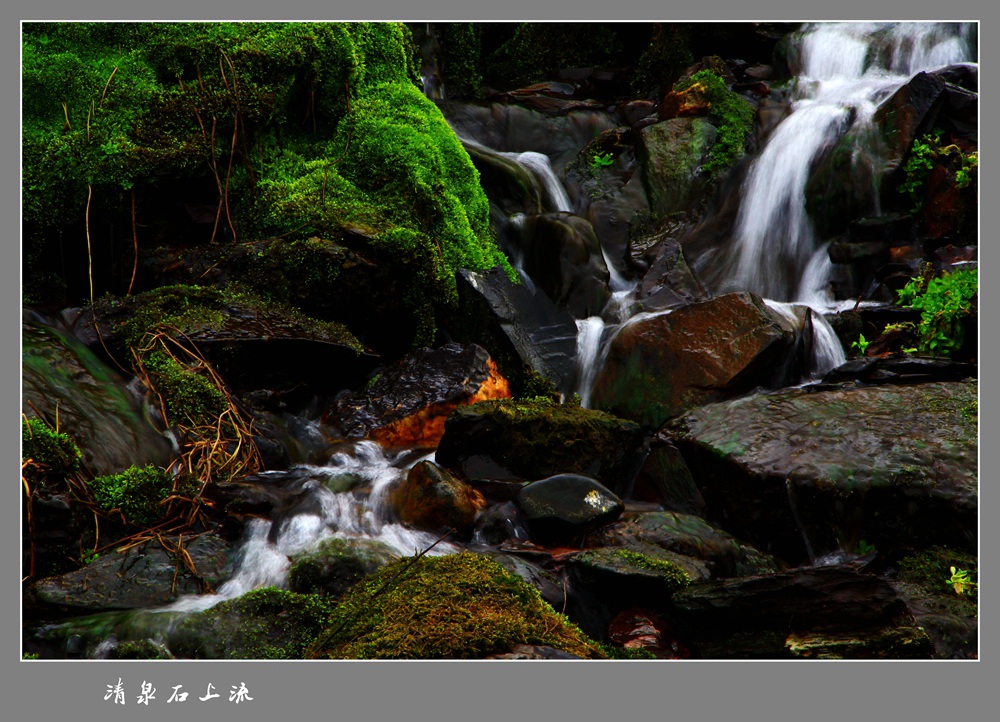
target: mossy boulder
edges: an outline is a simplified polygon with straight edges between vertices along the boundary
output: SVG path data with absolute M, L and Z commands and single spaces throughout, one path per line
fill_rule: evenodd
M 459 408 L 448 418 L 436 458 L 441 465 L 460 472 L 467 478 L 538 479 L 561 473 L 576 473 L 593 477 L 615 492 L 621 488 L 637 460 L 635 456 L 642 443 L 642 432 L 638 425 L 602 412 L 565 404 L 556 404 L 547 399 L 534 399 L 525 401 L 489 401 Z
M 394 560 L 398 555 L 388 546 L 375 540 L 365 539 L 344 539 L 335 537 L 321 542 L 317 548 L 293 558 L 289 571 L 289 590 L 303 594 L 321 594 L 339 598 L 362 579 Z
M 169 646 L 176 657 L 195 659 L 302 659 L 307 649 L 327 626 L 334 603 L 319 595 L 301 594 L 269 587 L 254 590 L 234 599 L 225 601 L 208 610 L 188 615 L 182 618 L 170 634 Z
M 151 465 L 143 467 L 132 466 L 117 474 L 95 477 L 87 482 L 89 490 L 98 506 L 107 514 L 118 516 L 130 524 L 138 526 L 148 526 L 167 515 L 170 510 L 167 500 L 173 496 L 191 499 L 198 494 L 201 484 L 183 477 L 175 477 L 165 470 Z
M 642 128 L 638 135 L 636 148 L 649 201 L 651 211 L 660 216 L 687 209 L 694 197 L 705 187 L 699 176 L 700 169 L 707 163 L 716 135 L 716 128 L 705 118 L 692 117 L 665 120 Z
M 477 514 L 486 506 L 486 501 L 482 494 L 447 470 L 429 461 L 421 461 L 410 469 L 405 479 L 389 493 L 389 503 L 396 515 L 404 524 L 431 531 L 453 528 L 463 535 L 469 535 Z
M 422 345 L 433 339 L 436 308 L 455 302 L 454 272 L 461 267 L 484 270 L 499 264 L 514 274 L 490 233 L 488 203 L 468 156 L 436 107 L 418 88 L 409 30 L 401 23 L 36 23 L 26 25 L 22 36 L 24 104 L 25 224 L 32 283 L 60 270 L 46 260 L 59 248 L 61 233 L 89 231 L 97 292 L 123 293 L 130 284 L 133 246 L 112 242 L 118 237 L 142 236 L 143 245 L 183 242 L 189 228 L 174 219 L 202 215 L 209 221 L 197 241 L 332 238 L 354 228 L 375 260 L 392 267 L 405 305 L 407 343 Z M 90 290 L 86 273 L 62 278 L 66 292 L 85 296 Z M 74 251 L 74 260 L 87 260 L 86 252 Z
M 61 487 L 66 478 L 79 470 L 81 453 L 79 447 L 67 434 L 57 431 L 40 419 L 24 417 L 22 421 L 21 453 L 22 457 L 22 475 L 32 486 L 47 479 L 50 486 L 57 488 Z
M 544 645 L 586 658 L 604 657 L 597 645 L 543 601 L 534 588 L 487 557 L 466 553 L 453 555 L 398 560 L 365 580 L 342 599 L 310 656 L 359 659 L 410 659 L 479 658 L 510 651 L 517 644 Z
M 567 563 L 568 577 L 574 589 L 584 588 L 598 598 L 614 612 L 628 606 L 636 606 L 660 609 L 668 608 L 673 593 L 688 586 L 692 582 L 685 565 L 695 573 L 690 563 L 685 564 L 681 557 L 653 546 L 646 546 L 642 550 L 606 547 L 589 549 L 572 556 Z M 694 579 L 701 580 L 700 574 Z
M 820 388 L 787 389 L 699 407 L 667 426 L 697 480 L 714 520 L 732 533 L 793 563 L 808 556 L 799 519 L 809 519 L 805 532 L 814 555 L 851 547 L 862 537 L 879 548 L 945 545 L 969 551 L 976 549 L 979 469 L 976 415 L 967 412 L 978 395 L 976 380 L 858 387 L 850 384 Z

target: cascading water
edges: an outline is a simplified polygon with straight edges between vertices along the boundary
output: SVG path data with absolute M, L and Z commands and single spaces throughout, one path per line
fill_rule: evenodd
M 874 136 L 872 118 L 879 104 L 918 72 L 972 59 L 970 44 L 972 26 L 941 24 L 820 23 L 807 26 L 796 35 L 789 62 L 800 66 L 791 94 L 791 113 L 774 129 L 747 172 L 730 248 L 718 248 L 699 257 L 694 266 L 717 292 L 748 290 L 770 299 L 804 303 L 820 311 L 831 308 L 827 289 L 832 268 L 824 243 L 817 240 L 806 206 L 806 189 L 814 164 L 823 152 L 842 139 L 848 139 L 858 173 L 876 178 L 882 163 L 875 148 L 867 147 L 867 140 Z M 867 201 L 873 214 L 878 215 L 877 187 L 872 187 Z

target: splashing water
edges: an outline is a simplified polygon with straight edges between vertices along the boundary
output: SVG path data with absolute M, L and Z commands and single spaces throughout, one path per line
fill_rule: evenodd
M 798 42 L 790 54 L 790 65 L 800 67 L 794 84 L 790 115 L 776 127 L 749 168 L 742 190 L 743 196 L 734 227 L 732 253 L 707 253 L 695 265 L 719 292 L 747 290 L 778 301 L 799 301 L 819 310 L 831 307 L 826 289 L 832 269 L 825 246 L 818 244 L 806 207 L 806 188 L 814 163 L 827 148 L 845 137 L 851 144 L 852 160 L 862 176 L 877 177 L 882 162 L 868 145 L 875 132 L 872 119 L 878 105 L 916 73 L 971 59 L 971 26 L 944 24 L 821 23 L 807 26 L 798 35 Z M 869 202 L 874 214 L 878 214 L 877 190 L 873 185 Z

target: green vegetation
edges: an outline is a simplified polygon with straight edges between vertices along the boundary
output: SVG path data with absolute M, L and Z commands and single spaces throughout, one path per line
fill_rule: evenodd
M 924 201 L 922 194 L 929 171 L 934 167 L 936 161 L 956 156 L 954 162 L 955 184 L 960 189 L 968 187 L 977 178 L 978 160 L 978 152 L 964 153 L 954 144 L 942 146 L 943 130 L 937 129 L 914 140 L 909 156 L 903 167 L 905 179 L 897 188 L 897 192 L 907 194 L 912 202 L 912 212 L 917 213 L 922 210 Z
M 548 645 L 587 658 L 603 657 L 601 650 L 567 619 L 553 610 L 541 597 L 537 590 L 487 557 L 463 552 L 456 555 L 402 559 L 385 567 L 355 586 L 340 602 L 330 620 L 330 626 L 314 650 L 316 656 L 359 659 L 411 659 L 478 658 L 509 651 L 516 644 Z
M 675 590 L 684 588 L 690 584 L 690 578 L 686 572 L 675 564 L 667 560 L 655 558 L 645 554 L 625 549 L 617 550 L 618 555 L 628 564 L 632 566 L 661 574 Z
M 956 594 L 960 595 L 967 594 L 971 594 L 977 586 L 976 582 L 971 581 L 969 570 L 959 569 L 952 565 L 950 568 L 951 575 L 947 582 L 953 588 Z
M 266 587 L 251 591 L 237 598 L 223 602 L 204 612 L 188 615 L 180 622 L 175 633 L 171 635 L 171 647 L 176 656 L 199 659 L 302 659 L 308 647 L 327 625 L 334 603 L 317 595 L 296 593 L 271 587 Z
M 697 85 L 701 86 L 710 104 L 709 117 L 717 127 L 717 137 L 711 151 L 710 157 L 703 170 L 712 177 L 716 177 L 727 169 L 743 154 L 746 141 L 752 125 L 755 113 L 751 104 L 743 98 L 727 88 L 724 81 L 716 72 L 705 69 L 674 85 L 673 90 L 679 92 Z
M 24 214 L 27 237 L 53 239 L 70 226 L 80 230 L 90 208 L 128 222 L 134 190 L 141 198 L 154 198 L 160 185 L 169 181 L 199 182 L 218 189 L 218 225 L 228 226 L 243 243 L 277 236 L 290 243 L 315 237 L 335 239 L 348 232 L 365 241 L 379 262 L 396 268 L 416 327 L 414 344 L 430 343 L 435 329 L 434 308 L 456 301 L 455 271 L 460 267 L 483 271 L 500 264 L 514 280 L 516 275 L 490 235 L 488 203 L 470 159 L 436 107 L 418 89 L 409 30 L 399 23 L 28 23 L 23 32 L 24 149 Z M 98 250 L 111 241 L 95 230 L 93 240 Z M 37 254 L 43 253 L 45 243 L 35 243 Z
M 970 554 L 945 547 L 936 546 L 899 561 L 899 578 L 902 582 L 919 586 L 933 598 L 935 609 L 930 611 L 940 611 L 961 616 L 976 616 L 978 576 L 978 563 L 976 557 Z
M 637 95 L 644 96 L 656 89 L 662 90 L 672 85 L 685 68 L 693 64 L 695 59 L 690 49 L 690 27 L 684 24 L 674 23 L 655 23 L 650 42 L 638 60 L 632 86 Z
M 449 97 L 476 97 L 481 94 L 482 76 L 480 68 L 481 64 L 481 38 L 482 26 L 478 23 L 440 23 L 436 24 L 441 36 L 441 76 Z
M 855 553 L 861 556 L 867 555 L 869 553 L 875 551 L 875 546 L 870 544 L 866 540 L 862 539 L 858 541 L 855 551 Z
M 118 474 L 96 477 L 87 483 L 97 505 L 107 513 L 118 510 L 130 524 L 147 527 L 165 516 L 168 507 L 163 503 L 174 493 L 175 480 L 167 471 L 148 465 L 141 468 L 133 466 Z M 196 487 L 177 490 L 182 496 L 185 492 L 192 494 L 197 491 Z
M 612 27 L 606 24 L 584 23 L 549 23 L 527 22 L 518 25 L 512 37 L 508 39 L 489 57 L 485 73 L 491 78 L 501 79 L 506 87 L 519 87 L 540 81 L 552 79 L 556 71 L 564 68 L 603 67 L 613 63 L 621 54 L 623 49 L 621 40 Z
M 930 279 L 926 273 L 914 278 L 898 292 L 899 304 L 921 310 L 921 320 L 918 329 L 920 351 L 937 355 L 948 356 L 961 347 L 964 337 L 963 320 L 972 313 L 972 300 L 978 295 L 978 273 L 976 269 L 964 269 Z
M 851 348 L 857 350 L 863 356 L 866 352 L 867 348 L 871 343 L 867 340 L 866 340 L 863 334 L 859 334 L 858 339 L 851 344 Z
M 23 466 L 22 473 L 31 486 L 44 479 L 61 480 L 77 472 L 80 468 L 81 452 L 74 441 L 66 434 L 55 430 L 40 419 L 22 417 L 22 463 L 31 461 Z
M 614 165 L 614 159 L 611 153 L 597 154 L 596 152 L 591 158 L 590 164 L 594 169 L 598 169 L 609 166 Z

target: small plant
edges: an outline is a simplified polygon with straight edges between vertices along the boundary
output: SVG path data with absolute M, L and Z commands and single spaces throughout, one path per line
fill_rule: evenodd
M 85 556 L 81 560 L 83 565 L 88 565 L 97 560 L 100 556 L 100 553 L 94 552 L 90 554 Z
M 856 554 L 860 556 L 864 556 L 874 551 L 876 546 L 868 544 L 865 539 L 861 539 L 858 543 L 856 549 Z
M 953 588 L 956 594 L 960 595 L 967 594 L 971 594 L 977 585 L 971 578 L 968 570 L 958 569 L 954 566 L 950 566 L 951 576 L 948 580 L 948 584 Z
M 906 179 L 898 188 L 898 192 L 908 194 L 913 202 L 912 212 L 917 214 L 922 208 L 923 202 L 918 193 L 923 186 L 928 172 L 933 166 L 933 161 L 937 156 L 937 151 L 941 141 L 942 131 L 938 129 L 932 133 L 926 134 L 919 139 L 914 141 L 910 156 L 904 166 Z
M 914 277 L 898 294 L 900 305 L 922 310 L 921 320 L 918 327 L 919 349 L 937 355 L 948 356 L 961 347 L 964 335 L 963 319 L 972 313 L 972 299 L 978 294 L 978 272 L 974 269 L 964 269 L 927 281 L 924 276 Z
M 870 344 L 870 341 L 866 340 L 863 334 L 859 334 L 859 338 L 851 344 L 851 348 L 857 350 L 861 355 L 865 355 L 867 349 Z
M 598 169 L 609 166 L 614 165 L 614 156 L 610 153 L 599 154 L 595 153 L 591 159 L 591 165 L 594 169 Z

